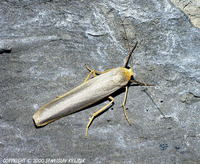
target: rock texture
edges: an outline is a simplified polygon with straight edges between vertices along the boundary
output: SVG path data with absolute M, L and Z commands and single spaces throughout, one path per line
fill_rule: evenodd
M 0 34 L 0 117 L 0 157 L 1 163 L 14 163 L 14 159 L 22 159 L 27 163 L 43 163 L 54 159 L 58 160 L 50 163 L 59 163 L 58 159 L 66 159 L 68 163 L 78 162 L 83 163 L 152 163 L 156 164 L 187 163 L 200 163 L 200 67 L 200 30 L 191 23 L 187 15 L 185 14 L 169 0 L 152 0 L 148 1 L 138 0 L 84 1 L 56 0 L 14 1 L 9 0 L 0 2 L 1 29 Z M 123 19 L 127 34 L 131 47 L 136 41 L 140 42 L 133 55 L 134 71 L 148 83 L 155 83 L 156 87 L 150 87 L 163 106 L 166 119 L 161 115 L 149 93 L 143 86 L 130 86 L 126 103 L 127 111 L 132 126 L 128 125 L 120 105 L 123 101 L 124 95 L 123 89 L 113 95 L 116 103 L 104 113 L 95 119 L 90 127 L 88 134 L 88 140 L 84 139 L 85 129 L 91 113 L 107 104 L 108 100 L 103 101 L 82 111 L 63 118 L 41 128 L 35 128 L 32 118 L 33 114 L 42 106 L 68 91 L 83 82 L 88 73 L 85 64 L 89 65 L 92 69 L 103 71 L 112 68 L 122 66 L 125 58 L 129 52 L 122 24 Z
M 196 27 L 200 28 L 200 1 L 198 0 L 171 0 L 171 1 L 187 14 L 191 20 L 191 21 Z

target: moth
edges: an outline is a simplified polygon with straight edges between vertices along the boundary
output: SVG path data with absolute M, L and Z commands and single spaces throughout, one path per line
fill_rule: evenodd
M 86 129 L 85 138 L 87 138 L 88 129 L 95 117 L 97 117 L 101 113 L 108 109 L 113 103 L 115 99 L 110 95 L 124 86 L 125 88 L 125 95 L 123 103 L 122 103 L 124 114 L 129 124 L 131 124 L 126 113 L 125 103 L 126 101 L 128 89 L 128 82 L 135 83 L 146 86 L 146 87 L 150 92 L 153 96 L 148 86 L 152 86 L 154 84 L 146 84 L 142 78 L 141 78 L 133 72 L 133 60 L 132 62 L 132 66 L 129 68 L 127 65 L 132 54 L 138 43 L 137 41 L 131 50 L 126 58 L 125 62 L 122 67 L 115 68 L 107 70 L 103 72 L 97 71 L 91 69 L 86 65 L 87 69 L 90 71 L 83 83 L 68 92 L 57 98 L 53 101 L 45 105 L 41 108 L 33 115 L 33 119 L 35 123 L 35 125 L 39 127 L 47 124 L 63 117 L 69 115 L 89 106 L 107 97 L 110 101 L 109 103 L 94 113 L 88 123 Z M 135 76 L 143 82 L 136 81 L 134 78 Z M 90 79 L 90 77 L 92 74 L 94 78 Z M 157 100 L 160 106 L 160 102 L 156 99 L 156 102 Z

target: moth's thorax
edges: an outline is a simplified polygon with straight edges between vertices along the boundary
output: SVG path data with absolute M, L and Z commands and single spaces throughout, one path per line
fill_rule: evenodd
M 135 75 L 133 71 L 132 72 L 132 68 L 129 69 L 125 68 L 120 68 L 123 69 L 125 73 L 128 80 L 128 81 L 132 78 L 130 77 Z
M 109 72 L 111 73 L 112 71 L 112 80 L 115 84 L 115 85 L 123 87 L 122 86 L 128 85 L 127 84 L 131 78 L 132 74 L 133 76 L 133 71 L 130 69 L 119 67 L 114 69 L 113 69 Z

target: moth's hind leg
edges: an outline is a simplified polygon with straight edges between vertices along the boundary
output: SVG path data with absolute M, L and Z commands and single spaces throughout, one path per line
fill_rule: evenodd
M 126 113 L 125 103 L 126 103 L 127 96 L 128 90 L 128 86 L 125 87 L 126 91 L 125 89 L 125 95 L 124 100 L 122 104 L 123 110 L 124 110 L 124 114 L 130 126 L 131 124 Z
M 86 129 L 85 138 L 87 138 L 88 129 L 95 117 L 99 115 L 99 114 L 103 112 L 114 102 L 114 98 L 110 96 L 108 98 L 112 101 L 110 102 L 102 108 L 95 112 L 92 116 L 92 117 L 88 123 Z

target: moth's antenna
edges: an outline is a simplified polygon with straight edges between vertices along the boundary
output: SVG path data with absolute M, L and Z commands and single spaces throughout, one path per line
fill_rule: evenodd
M 125 38 L 127 42 L 129 50 L 130 52 L 130 46 L 127 35 L 126 30 L 124 24 L 124 20 L 122 20 L 122 24 L 124 31 Z M 131 69 L 133 66 L 133 57 L 131 55 L 134 49 L 133 49 L 130 55 L 131 57 L 132 64 Z M 128 61 L 125 62 L 123 66 L 124 67 L 126 67 L 128 63 L 130 57 L 129 56 Z M 137 43 L 136 42 L 136 44 L 137 44 Z M 136 48 L 136 45 L 135 46 Z M 126 63 L 126 64 L 125 65 L 125 63 Z
M 131 55 L 136 47 L 138 43 L 138 41 L 137 41 L 129 53 L 123 66 L 122 65 L 123 68 L 127 67 L 128 62 L 131 56 Z M 132 64 L 131 69 L 133 66 L 133 61 L 132 59 Z
M 147 85 L 142 78 L 135 74 L 134 75 L 140 79 L 148 90 L 153 97 L 157 102 L 158 103 L 160 108 L 157 108 L 164 117 L 167 117 L 165 115 L 161 110 L 161 109 L 164 110 L 158 99 L 157 99 L 151 91 L 149 87 Z
M 122 24 L 124 31 L 125 38 L 127 42 L 129 50 L 130 52 L 130 46 L 127 35 L 124 24 L 124 20 L 122 20 Z

